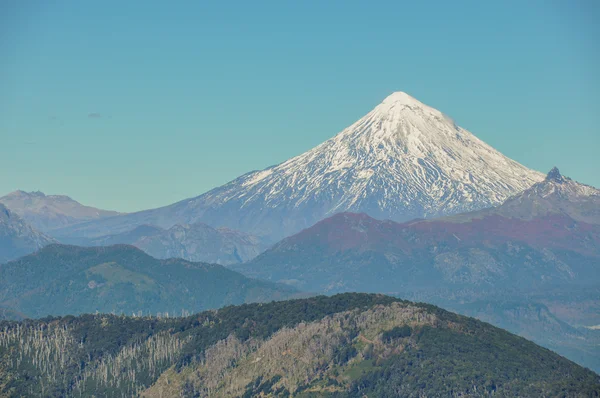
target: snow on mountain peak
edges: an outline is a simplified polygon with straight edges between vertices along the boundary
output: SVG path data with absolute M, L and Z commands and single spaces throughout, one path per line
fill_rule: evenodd
M 441 117 L 444 115 L 439 111 L 421 102 L 415 98 L 404 92 L 400 91 L 393 93 L 387 97 L 378 105 L 373 109 L 371 113 L 381 116 L 386 116 L 391 119 L 395 115 L 399 117 L 403 116 L 405 117 L 410 114 L 426 114 L 435 117 Z
M 492 206 L 544 179 L 544 175 L 511 160 L 453 122 L 449 117 L 403 92 L 397 92 L 390 95 L 363 117 L 333 137 L 312 149 L 282 163 L 260 171 L 253 171 L 195 198 L 185 200 L 163 208 L 117 218 L 120 230 L 131 229 L 136 222 L 153 223 L 167 229 L 174 224 L 200 221 L 215 227 L 226 227 L 265 237 L 274 241 L 294 233 L 336 213 L 347 212 L 365 213 L 375 218 L 399 221 L 470 211 Z M 105 221 L 114 228 L 115 219 Z M 101 222 L 96 229 L 102 230 Z
M 402 221 L 412 218 L 461 212 L 498 204 L 510 196 L 544 179 L 544 175 L 531 170 L 508 158 L 454 123 L 449 117 L 403 92 L 394 92 L 359 120 L 330 139 L 307 152 L 265 170 L 250 173 L 193 200 L 193 207 L 202 206 L 203 219 L 212 224 L 212 213 L 222 206 L 230 209 L 235 201 L 245 211 L 280 211 L 286 211 L 284 234 L 289 234 L 331 215 L 343 211 L 364 212 L 376 218 L 389 218 Z M 253 226 L 240 225 L 238 220 L 222 225 L 263 235 L 260 217 Z
M 399 91 L 391 94 L 382 101 L 382 104 L 388 104 L 393 103 L 407 105 L 417 105 L 415 106 L 423 105 L 422 103 L 413 97 L 406 93 L 401 91 Z

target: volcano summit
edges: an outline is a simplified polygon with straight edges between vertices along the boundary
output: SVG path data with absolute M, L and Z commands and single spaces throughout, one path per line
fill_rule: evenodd
M 471 211 L 499 204 L 511 196 L 544 179 L 543 175 L 508 158 L 466 130 L 456 125 L 453 120 L 441 112 L 422 103 L 404 92 L 395 92 L 359 120 L 330 139 L 305 153 L 261 171 L 253 171 L 197 197 L 164 207 L 92 222 L 62 231 L 68 235 L 98 236 L 103 234 L 124 232 L 142 224 L 152 224 L 165 228 L 178 224 L 188 224 L 200 221 L 215 227 L 228 227 L 268 238 L 273 241 L 292 234 L 336 213 L 349 211 L 366 213 L 374 217 L 398 221 Z

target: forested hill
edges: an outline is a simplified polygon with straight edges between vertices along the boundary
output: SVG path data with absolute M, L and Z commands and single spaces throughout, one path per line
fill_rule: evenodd
M 195 312 L 236 304 L 287 299 L 298 296 L 298 292 L 291 287 L 249 278 L 216 264 L 198 263 L 177 259 L 158 260 L 135 247 L 126 245 L 116 245 L 104 247 L 82 247 L 52 244 L 34 253 L 5 264 L 0 264 L 0 307 L 34 318 L 44 316 L 103 312 L 101 313 L 132 314 L 143 310 L 145 314 Z
M 343 294 L 279 302 L 231 306 L 182 318 L 132 317 L 99 314 L 0 323 L 0 396 L 103 397 L 139 396 L 150 397 L 225 397 L 280 396 L 309 397 L 470 396 L 474 397 L 527 396 L 599 397 L 600 376 L 524 339 L 482 322 L 445 311 L 430 305 L 412 303 L 381 295 Z

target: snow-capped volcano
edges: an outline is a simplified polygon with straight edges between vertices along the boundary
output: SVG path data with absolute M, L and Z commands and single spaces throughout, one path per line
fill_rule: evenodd
M 290 198 L 300 205 L 320 197 L 332 204 L 328 215 L 344 210 L 361 211 L 395 219 L 404 219 L 415 216 L 429 216 L 498 204 L 512 194 L 525 189 L 543 178 L 542 174 L 530 170 L 503 155 L 454 123 L 449 117 L 402 92 L 397 92 L 388 97 L 367 115 L 328 141 L 301 155 L 265 171 L 249 174 L 243 179 L 241 192 L 237 190 L 237 197 L 251 199 L 260 193 L 267 204 L 279 201 L 281 189 L 290 189 Z
M 201 211 L 203 220 L 217 224 L 224 214 L 217 209 L 234 207 L 241 209 L 239 223 L 232 219 L 227 219 L 227 225 L 234 228 L 249 229 L 255 233 L 273 233 L 281 236 L 297 231 L 335 213 L 343 211 L 364 212 L 378 218 L 388 218 L 399 221 L 415 218 L 462 212 L 498 204 L 513 194 L 523 190 L 544 178 L 542 174 L 531 170 L 508 158 L 454 123 L 449 117 L 402 92 L 398 92 L 391 95 L 365 116 L 329 140 L 309 151 L 272 168 L 247 174 L 224 186 L 190 201 L 185 205 Z M 265 231 L 265 217 L 272 219 L 267 213 L 278 214 Z M 283 230 L 278 234 L 279 224 Z
M 544 179 L 542 174 L 531 170 L 508 158 L 455 124 L 449 117 L 402 92 L 397 92 L 388 97 L 365 116 L 332 138 L 311 150 L 273 167 L 248 173 L 223 186 L 214 189 L 200 196 L 162 208 L 91 223 L 85 234 L 94 233 L 94 225 L 113 228 L 112 233 L 123 231 L 127 222 L 131 228 L 142 223 L 152 223 L 167 228 L 178 223 L 192 223 L 200 221 L 216 227 L 227 227 L 277 239 L 294 233 L 338 212 L 363 212 L 377 218 L 387 218 L 398 221 L 474 210 L 494 205 Z

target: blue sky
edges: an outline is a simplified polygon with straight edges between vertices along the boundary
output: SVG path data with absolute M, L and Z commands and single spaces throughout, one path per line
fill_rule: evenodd
M 19 189 L 69 195 L 86 204 L 124 211 L 155 207 L 203 193 L 245 172 L 275 164 L 315 146 L 358 119 L 393 91 L 404 91 L 447 114 L 488 143 L 519 162 L 545 172 L 556 164 L 564 174 L 600 188 L 600 26 L 600 1 L 533 1 L 379 1 L 239 1 L 214 2 L 114 1 L 4 1 L 0 7 L 0 195 Z

